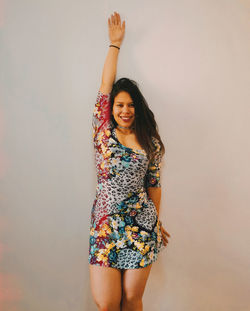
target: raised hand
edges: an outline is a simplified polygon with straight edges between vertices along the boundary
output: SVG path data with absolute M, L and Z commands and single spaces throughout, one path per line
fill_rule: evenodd
M 119 13 L 115 12 L 114 12 L 108 20 L 109 32 L 109 36 L 111 44 L 114 44 L 120 46 L 122 42 L 125 32 L 125 22 L 124 20 L 121 26 L 121 21 Z

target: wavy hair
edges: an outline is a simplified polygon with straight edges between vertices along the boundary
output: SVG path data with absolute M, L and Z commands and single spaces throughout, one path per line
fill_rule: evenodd
M 152 136 L 158 139 L 161 149 L 162 157 L 165 152 L 165 148 L 163 143 L 158 132 L 158 127 L 153 113 L 150 109 L 146 100 L 139 89 L 138 84 L 134 81 L 130 79 L 126 78 L 121 78 L 113 84 L 110 96 L 111 106 L 110 113 L 110 117 L 115 127 L 117 124 L 112 114 L 114 101 L 115 97 L 122 91 L 129 93 L 133 101 L 135 109 L 135 119 L 134 123 L 135 133 L 138 141 L 143 148 L 146 152 L 150 161 L 154 156 L 156 148 L 152 140 Z

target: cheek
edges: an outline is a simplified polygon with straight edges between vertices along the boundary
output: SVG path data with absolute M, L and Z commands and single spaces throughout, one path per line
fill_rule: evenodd
M 119 109 L 115 108 L 114 107 L 112 113 L 115 120 L 117 121 L 119 117 Z

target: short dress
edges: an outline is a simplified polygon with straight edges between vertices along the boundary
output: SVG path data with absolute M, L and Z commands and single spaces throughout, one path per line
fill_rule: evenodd
M 96 196 L 91 210 L 91 214 L 89 242 L 89 253 L 88 262 L 94 265 L 117 268 L 118 269 L 132 269 L 143 268 L 156 261 L 158 254 L 164 247 L 159 221 L 156 208 L 153 202 L 149 197 L 147 193 L 147 187 L 161 187 L 160 180 L 161 152 L 159 142 L 156 138 L 152 138 L 156 151 L 154 159 L 149 162 L 146 152 L 141 149 L 137 150 L 129 148 L 121 144 L 117 137 L 115 127 L 110 118 L 110 94 L 104 94 L 98 91 L 92 122 L 93 128 L 93 139 L 94 143 L 97 178 Z

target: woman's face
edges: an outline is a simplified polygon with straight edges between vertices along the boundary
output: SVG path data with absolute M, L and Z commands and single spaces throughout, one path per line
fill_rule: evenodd
M 112 113 L 114 118 L 118 125 L 122 126 L 123 127 L 130 127 L 133 123 L 135 119 L 135 109 L 134 104 L 131 98 L 130 94 L 124 91 L 121 91 L 114 99 L 114 103 Z

